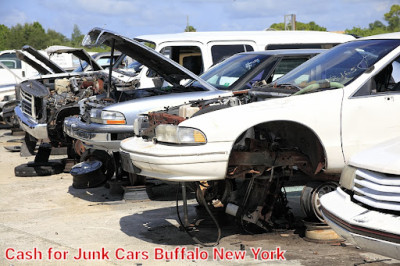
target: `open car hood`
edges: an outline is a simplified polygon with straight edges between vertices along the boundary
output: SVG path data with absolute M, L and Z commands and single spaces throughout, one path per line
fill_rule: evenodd
M 191 72 L 174 61 L 135 40 L 130 39 L 110 31 L 100 28 L 94 28 L 83 38 L 82 45 L 87 47 L 98 46 L 103 44 L 112 47 L 114 41 L 114 48 L 136 60 L 150 69 L 156 72 L 168 82 L 174 85 L 179 85 L 181 80 L 188 79 L 194 79 L 199 81 L 210 90 L 215 90 L 215 88 L 210 85 Z
M 22 47 L 22 50 L 30 54 L 38 60 L 48 67 L 55 73 L 66 73 L 66 71 L 55 63 L 42 54 L 34 48 L 28 45 L 26 45 Z
M 52 54 L 56 54 L 67 53 L 72 54 L 81 60 L 87 62 L 90 66 L 91 64 L 93 71 L 103 70 L 103 69 L 83 48 L 75 48 L 63 46 L 54 46 L 56 47 L 51 47 L 47 49 L 46 48 L 47 53 Z
M 47 69 L 35 60 L 30 58 L 21 51 L 20 50 L 16 50 L 16 54 L 18 58 L 19 59 L 23 61 L 35 69 L 38 73 L 42 75 L 53 74 L 50 70 Z

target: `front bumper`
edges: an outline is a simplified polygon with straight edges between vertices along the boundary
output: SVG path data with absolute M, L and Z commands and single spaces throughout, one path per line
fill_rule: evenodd
M 337 233 L 350 242 L 359 247 L 366 250 L 396 259 L 400 259 L 400 226 L 400 215 L 389 214 L 368 209 L 357 204 L 352 201 L 350 196 L 340 188 L 335 191 L 327 194 L 321 197 L 322 213 L 326 221 Z
M 230 152 L 232 146 L 232 142 L 226 142 L 208 143 L 204 145 L 170 145 L 146 141 L 138 137 L 132 137 L 121 141 L 121 157 L 125 157 L 129 156 L 130 160 L 135 167 L 135 172 L 141 175 L 152 177 L 163 180 L 177 182 L 186 182 L 209 180 L 220 180 L 225 178 Z M 123 160 L 123 169 L 134 169 L 129 165 L 129 160 Z
M 79 117 L 69 117 L 64 120 L 64 132 L 69 136 L 76 139 L 80 140 L 85 143 L 85 145 L 91 148 L 103 150 L 114 151 L 118 151 L 119 149 L 121 140 L 112 136 L 118 136 L 118 134 L 128 135 L 133 135 L 133 127 L 125 125 L 109 125 L 94 123 L 86 123 L 81 121 Z
M 20 107 L 21 106 L 16 106 L 14 110 L 16 116 L 20 125 L 20 126 L 23 130 L 31 135 L 37 139 L 48 139 L 48 137 L 47 124 L 41 124 L 37 122 L 24 113 L 22 111 Z

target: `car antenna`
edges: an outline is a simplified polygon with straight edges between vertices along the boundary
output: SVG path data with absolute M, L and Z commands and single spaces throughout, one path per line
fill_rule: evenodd
M 110 98 L 110 94 L 112 78 L 112 73 L 113 63 L 114 53 L 115 39 L 113 39 L 112 42 L 111 50 L 111 54 L 109 70 L 109 76 L 107 92 L 107 98 Z

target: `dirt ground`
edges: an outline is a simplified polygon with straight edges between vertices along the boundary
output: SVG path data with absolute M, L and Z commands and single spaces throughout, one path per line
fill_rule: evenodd
M 150 186 L 136 193 L 141 200 L 126 200 L 120 195 L 111 194 L 105 186 L 91 189 L 73 189 L 72 184 L 72 175 L 65 173 L 51 176 L 33 177 L 15 177 L 14 167 L 29 161 L 33 161 L 34 157 L 20 157 L 19 152 L 9 152 L 4 147 L 19 144 L 8 141 L 23 137 L 10 135 L 10 130 L 0 129 L 0 265 L 46 265 L 50 264 L 63 265 L 186 265 L 227 265 L 231 264 L 240 265 L 258 264 L 281 265 L 400 265 L 400 262 L 358 249 L 350 245 L 325 244 L 309 242 L 302 237 L 303 233 L 300 227 L 292 230 L 277 230 L 273 232 L 253 235 L 244 232 L 229 219 L 222 223 L 222 237 L 218 246 L 212 247 L 203 247 L 197 244 L 184 232 L 179 230 L 175 205 L 176 186 L 161 184 Z M 196 235 L 202 241 L 214 242 L 217 236 L 217 230 L 211 221 L 202 222 Z M 300 192 L 296 189 L 287 194 L 297 220 L 302 221 L 298 203 Z M 199 214 L 196 201 L 189 199 L 189 214 L 192 219 Z M 270 261 L 271 256 L 276 259 Z M 186 255 L 181 259 L 182 254 Z

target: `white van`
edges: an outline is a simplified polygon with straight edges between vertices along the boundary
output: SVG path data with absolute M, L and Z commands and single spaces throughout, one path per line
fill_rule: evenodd
M 328 49 L 338 44 L 356 39 L 353 36 L 344 34 L 316 31 L 221 31 L 219 32 L 187 32 L 172 34 L 165 34 L 145 35 L 136 37 L 135 40 L 139 41 L 144 43 L 177 62 L 190 70 L 197 75 L 202 73 L 213 65 L 230 56 L 239 52 L 284 49 L 290 49 L 319 48 Z M 140 72 L 140 87 L 142 88 L 155 86 L 150 78 L 153 72 L 145 70 Z
M 38 73 L 35 69 L 25 62 L 18 59 L 17 55 L 15 50 L 5 50 L 0 52 L 0 101 L 3 101 L 4 96 L 9 96 L 12 98 L 14 95 L 14 90 L 15 84 L 20 82 L 27 77 L 31 77 L 38 74 Z

